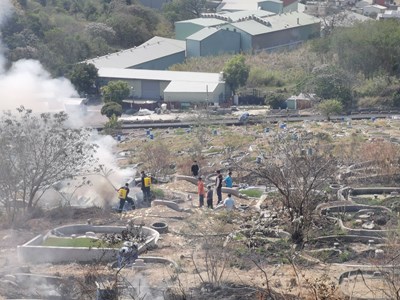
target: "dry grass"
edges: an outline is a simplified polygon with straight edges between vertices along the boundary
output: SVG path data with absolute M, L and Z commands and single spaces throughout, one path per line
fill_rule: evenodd
M 298 82 L 304 79 L 316 66 L 321 65 L 315 54 L 309 50 L 308 43 L 294 50 L 269 53 L 265 52 L 261 52 L 253 55 L 245 55 L 246 64 L 250 66 L 252 74 L 253 71 L 266 80 L 257 80 L 253 79 L 252 87 L 261 89 L 267 86 L 278 88 L 295 90 Z M 172 66 L 170 69 L 176 71 L 211 72 L 223 72 L 224 64 L 234 56 L 225 54 L 220 56 L 190 58 L 185 63 Z M 253 86 L 257 81 L 261 84 L 259 86 Z M 265 73 L 260 74 L 260 71 Z M 262 84 L 260 83 L 267 80 Z

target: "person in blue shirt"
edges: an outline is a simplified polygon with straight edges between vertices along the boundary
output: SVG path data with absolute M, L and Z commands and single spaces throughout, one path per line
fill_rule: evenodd
M 233 185 L 233 181 L 231 176 L 232 174 L 232 172 L 229 172 L 227 176 L 226 176 L 224 180 L 226 187 L 232 188 Z

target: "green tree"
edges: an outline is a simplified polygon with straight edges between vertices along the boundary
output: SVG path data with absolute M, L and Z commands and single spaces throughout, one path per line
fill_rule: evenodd
M 245 62 L 245 57 L 242 55 L 236 55 L 225 64 L 223 72 L 224 72 L 224 77 L 227 83 L 235 94 L 237 88 L 246 84 L 249 74 L 250 68 Z
M 62 75 L 66 72 L 67 66 L 74 64 L 85 59 L 88 55 L 90 51 L 88 43 L 88 39 L 81 36 L 78 33 L 72 34 L 67 31 L 65 27 L 61 29 L 55 29 L 45 32 L 45 38 L 46 44 L 42 44 L 43 46 L 48 47 L 48 52 L 42 52 L 40 59 L 42 62 L 42 59 L 50 65 L 52 70 L 59 68 L 59 73 L 56 75 Z M 53 67 L 53 63 L 54 64 L 58 65 Z M 54 57 L 50 56 L 54 55 Z
M 166 4 L 165 4 L 163 8 L 163 12 L 165 16 L 169 21 L 173 23 L 177 21 L 196 18 L 200 17 L 202 12 L 205 11 L 206 0 L 175 0 L 171 2 Z
M 115 102 L 106 102 L 101 109 L 101 113 L 102 115 L 106 115 L 109 119 L 113 116 L 120 117 L 122 114 L 122 106 L 119 104 Z
M 107 24 L 115 31 L 116 41 L 121 47 L 128 48 L 142 43 L 149 39 L 152 35 L 145 23 L 141 18 L 123 13 L 117 13 L 119 14 L 114 14 L 111 18 L 107 20 Z
M 343 106 L 341 102 L 335 99 L 331 99 L 323 101 L 318 105 L 318 110 L 326 116 L 329 121 L 331 116 L 331 115 L 338 114 L 342 112 L 343 110 Z
M 345 108 L 351 107 L 353 99 L 352 92 L 353 79 L 351 75 L 342 69 L 335 66 L 329 65 L 321 65 L 323 66 L 314 69 L 310 77 L 305 80 L 305 84 L 300 89 L 315 93 L 319 97 L 326 100 L 329 99 L 336 99 L 340 101 Z
M 332 38 L 332 49 L 336 55 L 339 65 L 345 69 L 355 73 L 361 72 L 367 78 L 371 78 L 378 74 L 384 72 L 391 75 L 399 75 L 398 63 L 400 59 L 400 24 L 399 20 L 391 19 L 393 20 L 387 20 L 363 22 L 349 28 L 344 28 L 335 32 Z
M 122 100 L 127 98 L 129 96 L 130 90 L 127 82 L 121 81 L 111 81 L 105 86 L 101 87 L 101 91 L 103 96 L 103 100 L 105 103 L 110 102 L 115 102 L 121 105 L 122 105 Z
M 74 66 L 71 72 L 69 77 L 72 83 L 80 94 L 93 94 L 95 91 L 95 85 L 98 78 L 98 69 L 92 64 L 81 63 Z
M 282 109 L 287 107 L 286 101 L 288 98 L 288 96 L 284 94 L 280 93 L 271 93 L 266 96 L 266 100 L 265 103 L 271 107 L 273 109 L 277 109 L 282 108 Z
M 118 117 L 116 115 L 112 115 L 109 119 L 108 122 L 106 122 L 104 126 L 104 130 L 106 134 L 112 135 L 116 134 L 121 127 L 122 122 L 118 121 Z

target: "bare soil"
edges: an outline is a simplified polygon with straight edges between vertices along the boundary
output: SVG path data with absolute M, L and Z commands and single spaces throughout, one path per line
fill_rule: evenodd
M 74 208 L 68 207 L 39 212 L 27 219 L 22 219 L 11 229 L 0 223 L 0 297 L 11 298 L 22 297 L 21 290 L 9 283 L 4 283 L 4 275 L 29 272 L 37 274 L 56 275 L 66 279 L 66 289 L 87 287 L 87 293 L 78 299 L 93 299 L 95 294 L 93 279 L 106 278 L 110 280 L 115 276 L 115 270 L 111 270 L 107 264 L 87 265 L 74 263 L 62 264 L 28 264 L 18 262 L 16 247 L 25 243 L 39 234 L 44 234 L 55 227 L 66 224 L 86 223 L 89 218 L 94 225 L 124 225 L 132 219 L 134 223 L 149 226 L 156 222 L 164 222 L 168 224 L 169 232 L 161 235 L 157 248 L 149 250 L 142 255 L 163 257 L 174 261 L 180 267 L 178 272 L 168 265 L 153 264 L 139 270 L 135 269 L 121 270 L 121 277 L 130 282 L 144 299 L 270 299 L 317 299 L 315 295 L 328 295 L 324 299 L 344 299 L 337 286 L 340 273 L 356 267 L 329 263 L 307 264 L 298 259 L 297 252 L 288 244 L 280 245 L 269 239 L 256 259 L 245 252 L 241 252 L 246 247 L 232 236 L 231 251 L 226 253 L 222 246 L 227 236 L 239 229 L 243 222 L 258 214 L 255 210 L 250 209 L 244 212 L 237 212 L 229 215 L 223 210 L 212 210 L 198 207 L 197 187 L 185 181 L 177 181 L 155 186 L 164 190 L 167 196 L 182 195 L 180 206 L 186 210 L 178 212 L 164 206 L 153 206 L 119 214 L 108 209 L 98 208 Z M 216 147 L 224 147 L 229 140 L 223 138 L 227 132 L 245 136 L 248 142 L 236 151 L 249 151 L 250 144 L 254 152 L 250 157 L 255 155 L 267 145 L 268 137 L 263 134 L 263 124 L 250 128 L 231 128 L 221 131 L 218 136 L 208 136 L 207 140 Z M 311 128 L 317 132 L 331 132 L 335 143 L 346 142 L 350 140 L 357 130 L 363 130 L 363 135 L 368 136 L 365 123 L 359 122 L 360 129 L 356 129 L 357 123 L 353 122 L 353 129 L 346 129 L 346 125 L 329 123 L 296 125 Z M 171 140 L 175 135 L 159 131 L 160 136 L 165 136 L 179 161 L 190 160 L 190 138 Z M 133 139 L 122 144 L 118 151 L 129 149 L 137 151 L 145 138 L 144 133 L 135 132 L 130 135 Z M 209 156 L 203 162 L 204 169 L 211 170 L 223 167 L 220 162 L 226 157 L 221 153 Z M 221 280 L 212 286 L 204 283 L 209 280 L 211 267 L 206 262 L 212 253 L 216 257 L 212 262 L 218 267 L 217 271 Z M 388 127 L 390 134 L 398 135 L 398 125 L 391 120 L 374 124 L 378 130 Z M 235 198 L 236 205 L 245 204 L 253 207 L 258 199 Z M 139 157 L 132 157 L 121 160 L 121 164 L 138 163 Z M 317 223 L 321 231 L 333 231 L 331 224 Z M 283 249 L 293 255 L 282 260 Z M 213 241 L 211 252 L 205 242 L 209 240 Z M 188 168 L 174 170 L 180 173 L 188 173 Z M 353 290 L 363 291 L 362 286 L 357 285 Z M 248 177 L 251 183 L 257 183 L 254 178 Z M 355 260 L 351 263 L 360 262 L 364 264 L 365 260 Z M 241 253 L 240 260 L 233 256 Z M 274 203 L 270 201 L 269 206 L 274 207 Z

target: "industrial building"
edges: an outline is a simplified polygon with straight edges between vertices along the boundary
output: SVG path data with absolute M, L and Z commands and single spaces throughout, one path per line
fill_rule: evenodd
M 321 26 L 320 19 L 300 12 L 292 12 L 272 16 L 265 18 L 261 18 L 254 16 L 249 17 L 244 20 L 222 26 L 223 29 L 225 29 L 240 33 L 241 37 L 241 51 L 248 52 L 254 51 L 271 50 L 283 47 L 287 47 L 301 43 L 309 39 L 320 36 Z
M 205 28 L 218 28 L 223 25 L 242 20 L 251 16 L 255 16 L 261 18 L 271 16 L 275 14 L 275 13 L 262 10 L 252 10 L 250 11 L 224 12 L 214 13 L 204 13 L 201 18 L 198 18 L 175 22 L 175 35 L 176 39 L 183 40 Z
M 160 37 L 156 36 L 139 46 L 91 59 L 85 61 L 85 63 L 90 63 L 95 65 L 97 69 L 104 68 L 140 69 L 161 70 L 168 69 L 171 65 L 183 62 L 185 58 L 186 42 L 174 39 Z
M 227 53 L 234 54 L 244 52 L 252 53 L 258 51 L 269 50 L 296 45 L 310 38 L 320 35 L 320 20 L 307 14 L 296 12 L 281 13 L 282 5 L 290 5 L 297 2 L 293 0 L 280 0 L 256 1 L 240 1 L 252 6 L 252 10 L 243 11 L 239 9 L 221 10 L 217 13 L 204 13 L 201 18 L 177 22 L 175 30 L 177 39 L 155 37 L 140 46 L 84 61 L 93 64 L 99 69 L 100 86 L 107 84 L 110 80 L 121 80 L 127 82 L 131 88 L 130 99 L 134 101 L 162 101 L 172 104 L 176 107 L 181 107 L 203 103 L 222 104 L 232 94 L 224 81 L 222 74 L 216 73 L 184 72 L 164 71 L 172 65 L 182 63 L 187 57 L 212 56 Z M 222 1 L 227 9 L 236 1 Z M 260 9 L 268 7 L 271 11 Z M 254 7 L 255 2 L 260 6 Z
M 127 82 L 131 89 L 130 98 L 138 100 L 148 100 L 163 101 L 178 107 L 188 106 L 201 103 L 218 104 L 225 100 L 226 88 L 222 73 L 185 72 L 163 71 L 132 69 L 106 68 L 102 68 L 98 71 L 101 85 L 104 85 L 113 80 L 121 80 Z
M 233 12 L 240 11 L 263 10 L 278 13 L 294 11 L 297 11 L 298 7 L 297 8 L 298 1 L 296 0 L 244 0 L 246 1 L 238 0 L 222 0 L 220 4 L 217 9 L 218 12 L 222 11 L 226 11 Z
M 321 26 L 320 19 L 304 13 L 294 12 L 278 14 L 274 14 L 263 11 L 257 13 L 245 12 L 240 12 L 241 17 L 237 17 L 238 13 L 216 14 L 204 14 L 202 18 L 184 21 L 176 23 L 176 34 L 177 38 L 186 39 L 187 57 L 196 56 L 218 55 L 225 51 L 225 53 L 252 52 L 256 51 L 269 50 L 296 45 L 311 38 L 320 36 Z
M 187 57 L 195 57 L 226 54 L 224 53 L 234 54 L 238 53 L 240 48 L 240 34 L 237 32 L 209 27 L 210 28 L 205 28 L 197 32 L 190 36 L 186 40 L 186 49 Z

